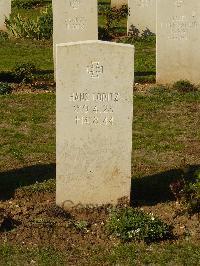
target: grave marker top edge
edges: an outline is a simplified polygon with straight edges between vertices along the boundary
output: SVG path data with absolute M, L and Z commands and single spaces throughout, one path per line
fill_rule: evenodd
M 107 41 L 95 40 L 88 40 L 86 41 L 82 41 L 72 42 L 62 43 L 56 44 L 56 47 L 69 46 L 75 45 L 86 44 L 93 44 L 91 43 L 97 44 L 101 44 L 113 46 L 114 45 L 120 47 L 128 47 L 135 50 L 135 49 L 134 45 L 128 44 L 124 44 L 112 42 Z

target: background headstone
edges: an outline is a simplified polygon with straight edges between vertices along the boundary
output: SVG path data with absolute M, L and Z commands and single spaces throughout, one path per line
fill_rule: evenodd
M 11 0 L 0 0 L 0 30 L 6 30 L 6 27 L 4 21 L 5 23 L 5 17 L 9 17 L 9 16 L 11 12 Z
M 53 0 L 53 5 L 54 27 L 54 44 L 64 43 L 71 42 L 89 40 L 94 40 L 98 39 L 98 30 L 97 1 L 95 0 Z
M 98 11 L 97 0 L 52 0 L 53 8 L 53 22 L 54 26 L 53 32 L 54 54 L 55 59 L 55 49 L 56 44 L 63 43 L 79 41 L 90 40 L 98 40 Z
M 156 32 L 156 0 L 129 0 L 128 2 L 129 12 L 127 29 L 130 34 L 132 30 L 132 26 L 133 26 L 140 31 L 140 36 L 144 30 L 145 31 L 150 32 L 155 34 Z
M 195 83 L 200 83 L 200 54 L 199 50 L 200 44 L 200 1 L 194 0 L 158 0 L 157 3 L 157 82 L 162 83 L 171 83 L 181 79 L 187 79 Z
M 119 8 L 123 6 L 123 5 L 127 5 L 128 4 L 128 0 L 111 0 L 111 7 L 115 7 Z
M 132 119 L 133 99 L 132 95 L 134 74 L 134 46 L 98 41 L 88 41 L 68 44 L 61 44 L 57 45 L 57 67 L 56 71 L 57 89 L 57 127 L 57 185 L 56 200 L 57 204 L 65 208 L 78 205 L 99 205 L 108 203 L 115 204 L 120 197 L 130 197 L 131 169 L 132 131 Z

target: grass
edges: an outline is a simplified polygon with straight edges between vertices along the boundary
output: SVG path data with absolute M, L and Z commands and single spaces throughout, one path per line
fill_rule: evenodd
M 14 67 L 18 64 L 23 63 L 28 63 L 30 62 L 34 64 L 42 70 L 48 70 L 53 71 L 53 65 L 52 52 L 53 54 L 52 46 L 50 42 L 42 42 L 30 40 L 4 40 L 0 41 L 0 54 L 1 58 L 0 69 L 0 73 L 4 71 L 12 71 Z
M 12 266 L 17 265 L 17 266 L 26 265 L 41 265 L 45 266 L 46 265 L 53 266 L 57 266 L 64 265 L 64 255 L 50 247 L 46 248 L 29 248 L 14 246 L 9 245 L 6 243 L 2 245 L 0 245 L 0 256 L 1 266 L 8 265 Z
M 51 94 L 40 94 L 18 95 L 12 95 L 9 97 L 1 96 L 0 101 L 0 106 L 1 114 L 0 119 L 1 125 L 0 129 L 1 135 L 0 145 L 1 149 L 1 170 L 10 168 L 18 164 L 22 165 L 26 164 L 27 165 L 38 162 L 43 163 L 55 160 L 55 95 L 50 93 Z
M 141 244 L 123 244 L 118 245 L 112 250 L 108 250 L 96 247 L 94 247 L 89 251 L 85 248 L 84 252 L 87 253 L 87 265 L 153 265 L 187 265 L 196 266 L 200 265 L 200 253 L 199 246 L 196 244 L 183 241 L 182 243 L 178 242 L 173 244 L 167 243 L 158 245 L 156 244 L 149 245 Z M 27 248 L 23 246 L 21 247 L 5 244 L 0 246 L 0 255 L 1 265 L 15 265 L 19 266 L 32 264 L 44 266 L 48 265 L 52 266 L 57 265 L 73 265 L 73 257 L 75 253 L 69 250 L 65 250 L 63 253 L 51 247 L 43 248 Z M 81 263 L 81 251 L 76 249 L 76 255 L 76 256 L 80 256 L 79 264 L 75 265 L 86 265 Z M 71 262 L 72 264 L 67 264 Z
M 115 264 L 122 265 L 199 265 L 200 255 L 200 251 L 198 246 L 194 244 L 190 244 L 186 242 L 184 243 L 166 244 L 162 244 L 158 245 L 154 244 L 149 246 L 145 245 L 138 245 L 134 244 L 122 245 L 117 246 L 107 257 L 103 257 L 105 261 L 109 261 L 110 265 L 117 265 Z
M 137 130 L 133 130 L 134 134 L 134 142 L 133 149 L 143 149 L 161 152 L 162 151 L 183 151 L 185 147 L 184 139 L 185 140 L 192 137 L 198 139 L 199 130 L 196 127 L 196 122 L 198 119 L 198 108 L 195 113 L 191 111 L 187 105 L 186 107 L 187 101 L 192 101 L 195 105 L 200 99 L 200 94 L 198 93 L 183 94 L 172 92 L 161 92 L 163 93 L 145 95 L 137 94 L 134 95 L 135 107 L 135 118 L 133 123 Z M 151 120 L 149 116 L 149 111 L 151 115 Z M 191 128 L 187 128 L 189 123 Z

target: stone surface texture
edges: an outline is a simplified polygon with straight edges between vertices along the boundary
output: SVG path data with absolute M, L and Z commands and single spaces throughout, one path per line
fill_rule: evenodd
M 200 83 L 200 54 L 199 50 L 200 44 L 200 1 L 192 0 L 187 1 L 185 0 L 158 0 L 157 3 L 157 83 L 172 83 L 178 80 L 186 79 L 194 83 Z
M 1 30 L 5 31 L 6 29 L 5 22 L 4 24 L 5 20 L 5 17 L 9 17 L 9 16 L 11 12 L 11 0 L 0 0 L 0 30 Z
M 128 0 L 111 0 L 111 7 L 115 7 L 119 8 L 123 6 L 121 5 L 127 5 L 128 4 Z
M 132 25 L 137 28 L 140 32 L 140 36 L 141 35 L 143 31 L 149 30 L 151 32 L 155 34 L 156 32 L 156 0 L 129 0 L 128 3 L 129 11 L 128 22 L 127 27 L 128 33 L 131 32 L 131 27 Z
M 57 123 L 56 127 L 57 135 L 57 183 L 56 200 L 57 204 L 64 208 L 69 208 L 73 206 L 90 206 L 106 204 L 116 204 L 119 198 L 130 196 L 131 176 L 132 129 L 133 97 L 132 97 L 134 74 L 134 46 L 98 41 L 86 41 L 81 42 L 57 45 L 57 68 L 56 72 L 57 88 Z

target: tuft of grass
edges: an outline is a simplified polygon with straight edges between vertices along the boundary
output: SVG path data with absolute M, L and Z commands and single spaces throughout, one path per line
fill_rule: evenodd
M 28 83 L 32 82 L 34 77 L 33 78 L 33 73 L 36 72 L 36 66 L 32 63 L 24 63 L 22 64 L 17 64 L 13 70 L 14 77 L 16 82 Z
M 4 95 L 9 94 L 12 92 L 12 89 L 10 84 L 6 82 L 7 83 L 0 82 L 0 95 Z
M 75 228 L 77 229 L 75 230 L 77 230 L 84 233 L 85 232 L 87 232 L 88 228 L 87 230 L 88 226 L 89 226 L 87 221 L 82 220 L 80 221 L 76 221 L 73 223 Z
M 196 89 L 195 85 L 190 82 L 191 81 L 185 80 L 180 80 L 176 82 L 172 85 L 172 88 L 180 92 L 184 92 L 182 93 L 187 92 L 185 93 L 189 92 L 196 91 Z

